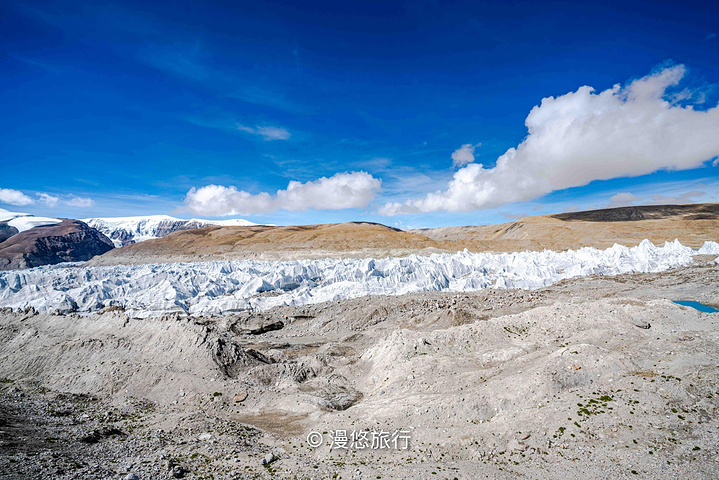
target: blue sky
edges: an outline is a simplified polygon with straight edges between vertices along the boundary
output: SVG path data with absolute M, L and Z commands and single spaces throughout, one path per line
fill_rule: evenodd
M 84 217 L 159 214 L 216 218 L 241 217 L 254 221 L 284 224 L 369 220 L 402 227 L 494 223 L 527 215 L 623 204 L 719 201 L 719 149 L 711 133 L 719 137 L 716 108 L 719 96 L 719 7 L 708 2 L 270 2 L 25 2 L 4 2 L 0 8 L 0 208 L 53 216 Z M 496 161 L 512 148 L 518 149 L 499 170 Z M 598 94 L 620 84 L 620 89 L 602 100 Z M 527 115 L 547 97 L 557 98 L 542 104 L 530 121 Z M 466 155 L 453 165 L 453 153 L 463 148 Z M 658 127 L 653 119 L 670 118 Z

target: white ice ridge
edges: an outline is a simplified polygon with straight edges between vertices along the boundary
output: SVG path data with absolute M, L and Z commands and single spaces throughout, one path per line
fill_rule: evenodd
M 33 306 L 39 311 L 92 312 L 111 305 L 124 307 L 131 315 L 139 317 L 169 314 L 213 315 L 246 310 L 261 311 L 277 305 L 300 305 L 376 294 L 391 295 L 428 291 L 471 291 L 486 288 L 539 288 L 564 279 L 597 274 L 610 275 L 637 272 L 658 272 L 692 263 L 695 254 L 719 254 L 719 244 L 707 241 L 700 250 L 694 250 L 676 241 L 657 247 L 647 240 L 635 247 L 614 246 L 605 250 L 586 248 L 561 252 L 475 253 L 468 252 L 376 259 L 331 259 L 273 262 L 251 260 L 93 267 L 74 265 L 44 267 L 0 273 L 0 307 L 24 308 Z M 274 292 L 269 295 L 257 295 L 263 292 Z

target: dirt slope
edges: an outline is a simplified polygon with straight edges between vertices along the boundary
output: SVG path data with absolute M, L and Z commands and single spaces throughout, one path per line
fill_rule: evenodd
M 518 251 L 527 249 L 534 250 L 548 249 L 557 250 L 574 249 L 586 246 L 607 248 L 617 243 L 629 246 L 636 245 L 646 238 L 657 244 L 678 239 L 684 244 L 696 248 L 708 240 L 717 241 L 719 237 L 719 204 L 699 204 L 695 205 L 681 205 L 630 207 L 529 217 L 499 225 L 452 227 L 412 230 L 440 242 L 452 242 L 472 250 Z
M 684 244 L 697 247 L 707 240 L 719 240 L 719 204 L 635 207 L 544 216 L 527 217 L 517 221 L 499 225 L 452 227 L 404 231 L 374 223 L 351 223 L 277 227 L 269 226 L 235 227 L 210 227 L 173 233 L 163 238 L 142 242 L 111 251 L 92 260 L 93 265 L 102 265 L 200 261 L 230 259 L 288 260 L 292 259 L 377 257 L 461 251 L 466 248 L 472 251 L 511 251 L 553 249 L 558 250 L 588 246 L 606 248 L 618 243 L 631 246 L 646 238 L 658 244 L 678 238 Z

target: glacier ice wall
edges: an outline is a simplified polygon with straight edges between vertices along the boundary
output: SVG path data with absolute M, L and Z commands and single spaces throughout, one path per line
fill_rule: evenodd
M 247 260 L 92 267 L 68 264 L 0 273 L 0 307 L 24 308 L 33 306 L 39 311 L 92 312 L 111 305 L 121 306 L 136 317 L 170 314 L 214 315 L 245 310 L 264 310 L 277 305 L 298 305 L 377 294 L 392 295 L 426 291 L 469 291 L 487 288 L 539 288 L 567 278 L 591 275 L 610 275 L 638 272 L 658 272 L 692 263 L 694 254 L 719 254 L 719 244 L 707 241 L 700 250 L 693 250 L 677 241 L 658 247 L 645 240 L 635 247 L 614 246 L 605 250 L 586 248 L 561 252 L 473 253 L 467 251 L 450 254 L 374 259 L 331 259 L 273 262 Z

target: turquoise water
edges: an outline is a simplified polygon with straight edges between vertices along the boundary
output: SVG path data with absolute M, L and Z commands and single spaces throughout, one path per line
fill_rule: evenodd
M 694 301 L 687 301 L 681 300 L 683 301 L 674 301 L 674 303 L 684 306 L 690 307 L 702 312 L 709 313 L 714 313 L 719 312 L 719 309 Z

